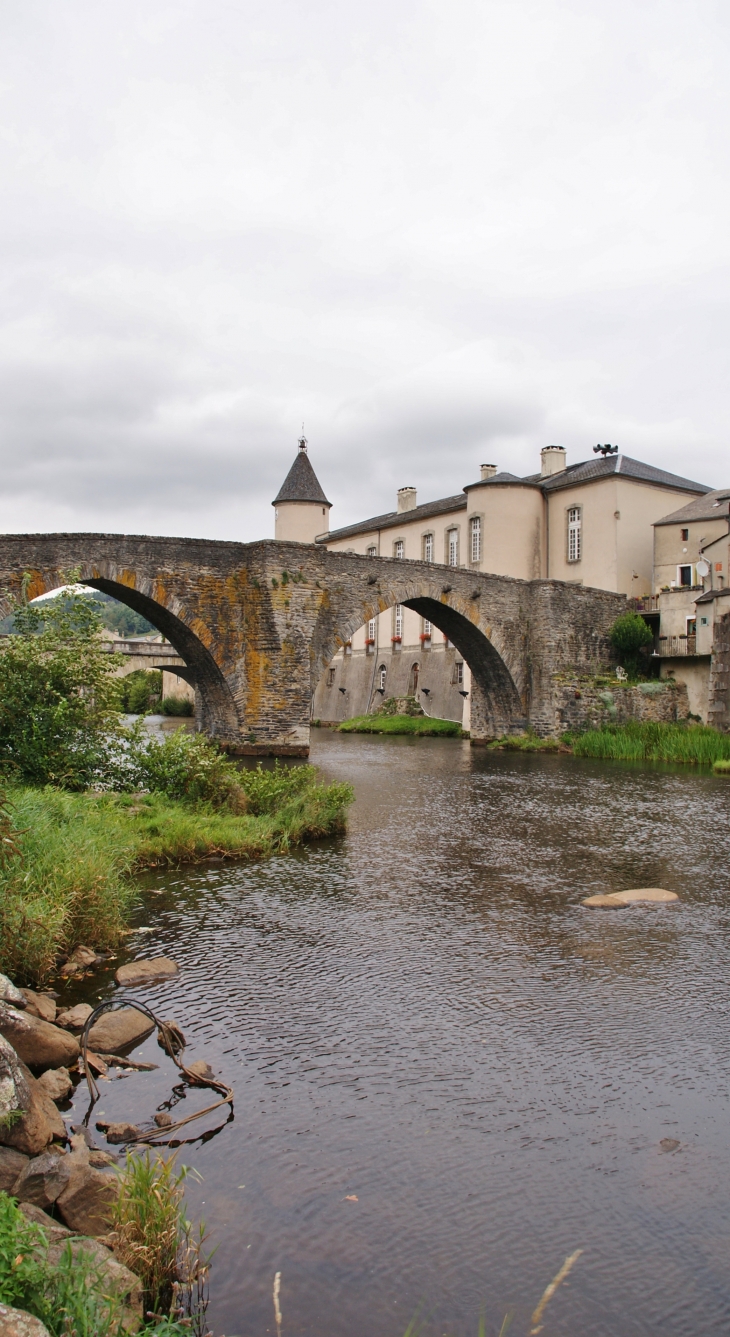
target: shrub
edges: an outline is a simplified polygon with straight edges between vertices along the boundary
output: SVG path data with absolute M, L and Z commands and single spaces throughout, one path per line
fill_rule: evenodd
M 639 676 L 645 661 L 645 656 L 641 653 L 654 642 L 651 629 L 638 612 L 629 611 L 617 618 L 610 629 L 609 638 L 624 668 L 634 676 Z
M 192 717 L 194 713 L 194 702 L 188 698 L 174 695 L 171 695 L 163 698 L 160 707 L 161 713 L 168 716 L 181 717 Z
M 154 738 L 144 739 L 138 733 L 127 754 L 130 774 L 123 777 L 118 787 L 125 789 L 142 789 L 159 792 L 172 799 L 210 802 L 215 807 L 226 805 L 235 811 L 244 811 L 247 805 L 242 793 L 239 769 L 220 750 L 216 743 L 200 733 L 190 733 L 182 728 L 160 739 Z
M 150 712 L 159 706 L 162 690 L 162 673 L 158 670 L 135 670 L 120 680 L 121 708 L 128 713 L 142 715 Z
M 121 733 L 118 687 L 112 675 L 122 658 L 105 652 L 99 635 L 101 624 L 92 600 L 52 600 L 48 606 L 15 606 L 15 630 L 0 655 L 0 754 L 2 769 L 15 780 L 34 785 L 54 784 L 72 789 L 84 789 L 103 773 L 110 739 Z

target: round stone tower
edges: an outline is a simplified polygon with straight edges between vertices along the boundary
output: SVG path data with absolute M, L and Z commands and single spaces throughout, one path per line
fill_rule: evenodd
M 329 531 L 329 511 L 331 506 L 320 485 L 307 454 L 307 439 L 303 435 L 299 438 L 297 455 L 277 496 L 272 504 L 275 509 L 275 538 L 279 540 L 306 543 L 313 543 L 316 537 Z

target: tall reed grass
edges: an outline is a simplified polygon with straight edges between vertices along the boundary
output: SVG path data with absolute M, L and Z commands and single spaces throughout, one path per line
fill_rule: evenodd
M 608 760 L 648 760 L 710 766 L 721 760 L 730 759 L 730 735 L 722 734 L 707 726 L 651 722 L 630 722 L 623 725 L 610 725 L 575 736 L 565 736 L 575 755 Z

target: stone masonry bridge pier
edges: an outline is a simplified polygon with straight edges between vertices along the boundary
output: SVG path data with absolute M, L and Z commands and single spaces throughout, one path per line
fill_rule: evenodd
M 542 737 L 558 733 L 554 674 L 594 672 L 612 663 L 607 634 L 612 622 L 627 606 L 623 595 L 551 581 L 526 581 L 422 562 L 331 552 L 316 545 L 267 540 L 249 544 L 172 538 L 91 534 L 0 536 L 0 608 L 9 611 L 8 593 L 32 599 L 65 583 L 71 571 L 83 582 L 129 605 L 155 625 L 175 649 L 183 665 L 174 670 L 195 685 L 197 725 L 235 752 L 307 756 L 312 698 L 319 677 L 335 653 L 369 619 L 399 602 L 416 611 L 447 635 L 472 670 L 471 731 L 475 743 L 529 727 Z

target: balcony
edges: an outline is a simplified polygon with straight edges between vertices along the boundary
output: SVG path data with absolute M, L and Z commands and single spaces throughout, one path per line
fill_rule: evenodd
M 659 657 L 683 657 L 696 655 L 696 634 L 685 635 L 674 636 L 660 636 L 657 641 L 655 652 Z
M 630 606 L 635 611 L 642 613 L 659 613 L 659 595 L 647 595 L 627 600 Z

